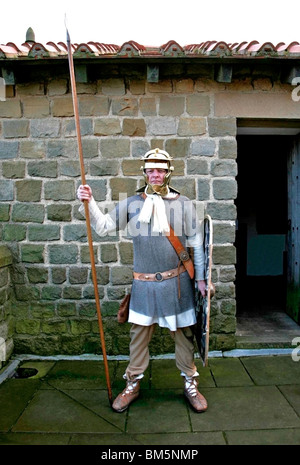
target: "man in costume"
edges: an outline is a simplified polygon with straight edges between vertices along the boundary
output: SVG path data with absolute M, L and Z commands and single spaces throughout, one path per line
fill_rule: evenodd
M 103 236 L 127 228 L 133 240 L 134 258 L 134 269 L 128 321 L 132 324 L 130 332 L 130 360 L 124 375 L 126 386 L 113 403 L 112 408 L 117 412 L 122 412 L 139 396 L 140 382 L 149 363 L 149 343 L 156 325 L 168 328 L 175 341 L 175 350 L 176 364 L 184 380 L 184 394 L 195 411 L 200 413 L 207 409 L 207 401 L 197 389 L 198 372 L 194 362 L 194 347 L 192 326 L 196 323 L 193 275 L 203 296 L 206 292 L 204 277 L 204 255 L 199 223 L 194 206 L 190 200 L 170 186 L 170 178 L 173 170 L 172 159 L 168 153 L 158 148 L 148 152 L 142 157 L 145 185 L 134 195 L 119 202 L 111 213 L 103 214 L 98 207 L 92 195 L 92 190 L 88 185 L 80 186 L 77 192 L 78 200 L 89 202 L 89 208 L 91 224 L 99 236 Z M 179 255 L 169 239 L 173 231 L 184 253 Z M 193 248 L 194 266 L 185 250 L 189 247 Z M 83 205 L 79 210 L 84 214 Z

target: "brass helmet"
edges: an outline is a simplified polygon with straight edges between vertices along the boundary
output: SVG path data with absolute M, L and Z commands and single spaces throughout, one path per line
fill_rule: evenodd
M 170 182 L 171 175 L 174 169 L 170 162 L 174 159 L 165 151 L 157 148 L 149 151 L 140 159 L 144 161 L 144 165 L 140 167 L 143 172 L 147 190 L 148 193 L 156 193 L 162 195 L 166 195 L 168 192 L 168 186 Z M 147 176 L 145 170 L 148 168 L 160 168 L 166 170 L 166 174 L 162 185 L 153 185 L 149 184 Z

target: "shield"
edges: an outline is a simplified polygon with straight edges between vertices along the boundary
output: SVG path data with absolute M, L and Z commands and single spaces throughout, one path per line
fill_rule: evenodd
M 195 299 L 196 319 L 196 323 L 194 327 L 194 332 L 200 356 L 203 362 L 203 366 L 207 366 L 208 362 L 209 340 L 210 301 L 214 294 L 214 287 L 211 281 L 212 261 L 213 239 L 213 230 L 211 217 L 207 214 L 204 219 L 204 239 L 203 244 L 205 257 L 205 261 L 204 265 L 205 269 L 205 277 L 207 293 L 205 297 L 203 297 L 198 289 L 196 280 L 195 283 Z

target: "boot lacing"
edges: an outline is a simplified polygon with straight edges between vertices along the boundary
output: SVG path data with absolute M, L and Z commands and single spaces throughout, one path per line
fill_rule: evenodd
M 187 394 L 193 397 L 197 396 L 197 386 L 198 384 L 196 379 L 194 378 L 190 378 L 186 377 L 185 384 L 185 389 L 187 392 Z
M 122 394 L 122 396 L 124 396 L 130 394 L 131 394 L 131 393 L 136 387 L 138 383 L 138 381 L 127 381 L 127 384 L 125 389 Z

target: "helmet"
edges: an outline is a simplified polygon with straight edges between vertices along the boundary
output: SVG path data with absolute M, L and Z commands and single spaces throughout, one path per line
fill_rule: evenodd
M 154 192 L 161 195 L 165 195 L 168 191 L 168 187 L 172 173 L 174 169 L 170 162 L 174 159 L 165 151 L 158 148 L 149 151 L 140 159 L 144 161 L 144 165 L 140 167 L 143 171 L 144 177 L 148 193 Z M 159 168 L 167 170 L 164 180 L 163 184 L 159 186 L 157 185 L 149 185 L 148 178 L 145 172 L 146 168 Z

